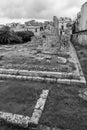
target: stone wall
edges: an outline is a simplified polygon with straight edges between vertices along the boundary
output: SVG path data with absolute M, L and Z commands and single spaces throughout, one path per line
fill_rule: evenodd
M 74 34 L 73 33 L 72 42 L 81 44 L 82 45 L 87 45 L 87 31 L 83 32 L 81 32 Z

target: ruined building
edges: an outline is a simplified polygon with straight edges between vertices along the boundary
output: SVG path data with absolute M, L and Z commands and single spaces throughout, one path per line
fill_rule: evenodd
M 81 11 L 77 14 L 76 25 L 76 32 L 81 31 L 87 30 L 87 2 L 83 4 L 81 8 Z
M 80 44 L 87 45 L 87 2 L 86 2 L 82 5 L 81 10 L 77 15 L 77 18 L 75 22 L 73 27 L 74 27 L 73 41 Z

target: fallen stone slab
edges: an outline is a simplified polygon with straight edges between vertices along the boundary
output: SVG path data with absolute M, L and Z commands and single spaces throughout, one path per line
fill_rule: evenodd
M 44 78 L 44 80 L 50 83 L 54 83 L 58 81 L 57 80 L 56 78 Z

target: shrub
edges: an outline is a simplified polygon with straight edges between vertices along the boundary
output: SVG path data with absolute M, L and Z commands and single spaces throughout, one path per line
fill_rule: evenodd
M 35 36 L 34 35 L 34 33 L 30 31 L 22 31 L 20 32 L 16 32 L 16 34 L 20 37 L 22 37 L 23 42 L 26 42 L 31 41 L 31 37 Z
M 4 26 L 0 31 L 0 44 L 6 44 L 19 43 L 23 42 L 21 37 L 17 36 L 15 32 L 14 34 L 13 30 L 12 32 L 8 26 Z
M 30 41 L 32 36 L 34 36 L 34 33 L 30 31 L 28 31 L 16 32 L 9 30 L 11 29 L 7 26 L 4 26 L 0 31 L 0 44 L 9 44 L 18 43 L 22 43 Z
M 18 36 L 17 34 L 13 32 L 11 35 L 11 42 L 14 43 L 23 43 L 22 37 Z

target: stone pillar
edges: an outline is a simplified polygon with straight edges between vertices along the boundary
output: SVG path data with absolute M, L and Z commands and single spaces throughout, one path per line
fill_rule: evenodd
M 58 18 L 55 16 L 53 16 L 53 20 L 55 32 L 58 36 L 59 34 L 59 25 Z

